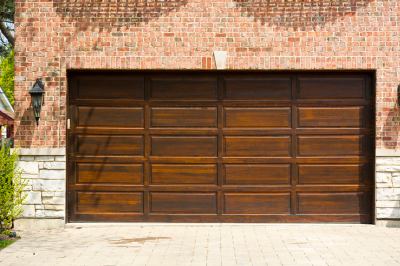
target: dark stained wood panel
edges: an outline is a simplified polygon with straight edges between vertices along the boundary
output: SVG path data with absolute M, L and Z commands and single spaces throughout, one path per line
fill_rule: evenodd
M 373 75 L 365 72 L 285 72 L 239 71 L 68 71 L 68 117 L 71 121 L 71 128 L 67 130 L 67 205 L 69 222 L 99 221 L 116 222 L 335 222 L 368 223 L 373 222 L 374 168 L 374 100 Z
M 369 211 L 370 206 L 368 198 L 364 193 L 354 192 L 347 193 L 297 193 L 298 203 L 298 213 L 301 214 L 353 214 L 357 213 L 361 214 Z
M 366 176 L 365 169 L 365 165 L 350 164 L 346 165 L 336 164 L 326 164 L 322 165 L 318 164 L 313 165 L 303 164 L 298 165 L 299 184 L 357 184 L 362 183 L 364 174 Z
M 299 127 L 334 127 L 338 128 L 343 127 L 349 127 L 360 128 L 364 126 L 365 124 L 363 112 L 364 112 L 364 107 L 300 107 L 298 111 L 299 118 L 298 119 L 298 123 Z
M 118 76 L 107 76 L 97 75 L 95 76 L 83 76 L 78 79 L 77 94 L 77 99 L 144 99 L 144 77 L 133 77 L 117 75 Z
M 151 169 L 152 169 L 151 180 L 152 184 L 217 184 L 217 164 L 152 164 Z
M 82 155 L 98 156 L 111 155 L 134 155 L 138 156 L 143 155 L 144 143 L 143 136 L 125 136 L 111 135 L 107 136 L 101 135 L 77 135 L 77 154 Z
M 77 192 L 77 212 L 82 213 L 114 213 L 118 212 L 133 213 L 143 213 L 143 197 L 142 193 L 129 193 L 95 192 Z
M 217 79 L 215 78 L 205 76 L 201 77 L 192 77 L 178 76 L 174 77 L 159 77 L 151 78 L 151 82 L 150 95 L 152 99 L 214 99 L 217 95 Z
M 300 77 L 298 80 L 299 85 L 298 86 L 297 95 L 299 99 L 335 99 L 339 100 L 344 99 L 361 99 L 365 98 L 365 78 L 361 77 L 344 77 L 340 76 L 332 77 L 334 76 L 326 77 L 314 76 L 312 77 Z
M 197 136 L 185 137 L 181 136 L 177 137 L 165 137 L 153 136 L 151 143 L 151 151 L 152 151 L 151 155 L 156 156 L 206 156 L 213 157 L 217 156 L 217 137 L 213 136 Z
M 232 185 L 289 185 L 291 177 L 291 169 L 290 164 L 224 164 L 225 172 L 225 184 Z
M 290 77 L 286 78 L 266 78 L 256 77 L 248 78 L 244 77 L 240 78 L 234 77 L 226 77 L 224 80 L 224 89 L 225 93 L 224 96 L 226 99 L 239 100 L 249 99 L 256 100 L 291 100 L 291 81 Z
M 216 214 L 217 210 L 216 197 L 216 193 L 180 193 L 158 192 L 151 192 L 151 213 L 175 213 L 198 214 Z
M 111 107 L 93 107 L 83 106 L 77 108 L 77 114 L 78 116 L 77 121 L 77 126 L 86 127 L 106 127 L 129 128 L 143 128 L 144 124 L 144 111 L 142 107 L 137 108 Z
M 96 184 L 100 183 L 117 184 L 131 184 L 131 185 L 143 183 L 143 164 L 121 164 L 99 163 L 77 163 L 76 167 L 76 171 L 77 183 L 83 183 Z
M 215 107 L 153 107 L 151 114 L 151 127 L 180 127 L 182 128 L 187 127 L 217 127 L 217 108 Z
M 281 128 L 291 127 L 291 112 L 290 108 L 229 108 L 224 108 L 225 122 L 225 127 L 230 128 L 269 128 L 274 127 L 278 128 L 283 127 Z
M 244 157 L 261 156 L 265 157 L 278 156 L 290 156 L 291 140 L 289 136 L 276 136 L 248 137 L 250 136 L 242 137 L 225 137 L 225 156 L 240 156 Z
M 300 156 L 357 156 L 363 154 L 364 145 L 366 144 L 364 137 L 359 135 L 353 136 L 347 136 L 344 135 L 340 136 L 298 136 L 298 148 Z
M 224 193 L 224 213 L 229 214 L 290 214 L 290 193 L 259 193 L 255 194 L 247 193 Z

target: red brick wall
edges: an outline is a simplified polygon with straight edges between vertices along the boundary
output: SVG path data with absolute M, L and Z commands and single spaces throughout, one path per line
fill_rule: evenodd
M 322 69 L 365 69 L 377 71 L 376 95 L 377 113 L 377 148 L 399 148 L 400 112 L 396 106 L 397 87 L 400 82 L 400 1 L 396 0 L 229 0 L 208 1 L 204 0 L 100 0 L 96 1 L 90 0 L 16 0 L 16 114 L 16 144 L 23 147 L 45 146 L 52 147 L 65 147 L 66 87 L 66 69 L 214 69 L 213 50 L 224 50 L 228 52 L 227 68 L 232 69 L 303 70 Z M 42 119 L 38 127 L 34 123 L 28 91 L 37 77 L 43 77 L 46 85 L 45 104 L 42 111 Z

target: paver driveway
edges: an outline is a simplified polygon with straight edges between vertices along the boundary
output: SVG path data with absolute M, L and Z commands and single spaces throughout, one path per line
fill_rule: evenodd
M 244 224 L 125 224 L 74 224 L 64 229 L 25 233 L 22 239 L 0 252 L 0 265 L 74 265 L 179 265 L 320 265 L 400 265 L 400 229 L 379 227 L 368 225 L 315 225 L 293 224 L 286 225 Z

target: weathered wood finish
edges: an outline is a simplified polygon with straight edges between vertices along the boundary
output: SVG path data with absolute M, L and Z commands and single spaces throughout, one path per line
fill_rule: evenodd
M 373 182 L 373 109 L 373 95 L 371 75 L 362 73 L 272 73 L 250 72 L 71 72 L 69 79 L 69 115 L 72 127 L 68 131 L 68 221 L 150 221 L 203 222 L 344 222 L 367 223 L 372 222 Z

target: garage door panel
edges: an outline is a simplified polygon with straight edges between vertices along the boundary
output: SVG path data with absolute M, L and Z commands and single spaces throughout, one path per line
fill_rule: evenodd
M 171 77 L 165 76 L 167 77 L 159 77 L 151 78 L 151 84 L 150 95 L 151 99 L 193 99 L 197 100 L 202 99 L 215 99 L 217 96 L 217 80 L 216 78 L 188 76 L 181 76 Z
M 77 192 L 77 203 L 76 207 L 78 213 L 122 213 L 120 212 L 129 213 L 143 213 L 143 193 L 139 193 L 133 192 L 132 193 L 124 192 Z
M 97 184 L 101 183 L 114 184 L 143 184 L 143 177 L 144 173 L 143 164 L 122 164 L 100 163 L 76 163 L 76 181 L 78 184 L 81 183 Z
M 291 140 L 289 136 L 274 136 L 252 137 L 247 136 L 239 137 L 225 137 L 225 156 L 240 156 L 244 157 L 261 156 L 290 156 L 291 150 L 290 152 Z
M 285 73 L 198 71 L 143 71 L 129 73 L 69 72 L 69 115 L 72 129 L 68 129 L 68 168 L 67 173 L 68 221 L 230 222 L 372 222 L 373 173 L 374 121 L 373 90 L 369 73 L 338 73 L 319 72 Z
M 79 135 L 77 138 L 77 155 L 95 156 L 118 155 L 143 155 L 144 145 L 144 141 L 143 136 L 116 136 L 108 135 L 110 136 L 90 135 Z
M 364 147 L 366 143 L 365 136 L 342 136 L 298 136 L 298 155 L 303 156 L 357 156 L 365 154 Z
M 297 193 L 298 204 L 298 208 L 297 210 L 299 214 L 352 214 L 367 213 L 370 208 L 370 203 L 367 193 L 359 192 L 348 192 L 344 193 Z
M 169 107 L 153 107 L 151 110 L 151 127 L 180 127 L 182 128 L 187 127 L 217 127 L 217 107 L 181 107 L 177 108 Z
M 224 77 L 224 99 L 231 100 L 291 100 L 291 78 L 262 78 L 258 77 L 246 78 Z
M 289 185 L 291 177 L 291 168 L 290 164 L 224 164 L 225 174 L 225 184 L 230 185 L 275 185 L 284 184 Z
M 298 127 L 345 127 L 360 128 L 365 126 L 365 114 L 364 116 L 365 108 L 363 107 L 300 107 L 298 110 Z
M 172 137 L 156 136 L 152 136 L 152 143 L 151 150 L 153 156 L 206 156 L 217 157 L 217 145 L 218 141 L 216 136 L 204 137 L 206 136 L 186 136 Z
M 107 107 L 92 107 L 82 106 L 77 108 L 77 127 L 107 127 L 130 128 L 144 128 L 144 111 L 142 107 L 136 108 Z
M 351 164 L 347 165 L 333 164 L 325 164 L 315 165 L 299 164 L 298 167 L 298 174 L 299 184 L 358 184 L 363 182 L 363 176 L 367 175 L 365 168 L 366 166 L 362 164 Z
M 273 127 L 280 128 L 286 128 L 291 126 L 291 108 L 233 108 L 229 107 L 224 109 L 224 122 L 225 127 L 230 128 L 269 128 Z
M 125 75 L 107 76 L 103 76 L 97 75 L 95 76 L 91 76 L 81 77 L 77 80 L 78 84 L 76 86 L 76 98 L 79 99 L 134 99 L 144 99 L 144 77 L 130 77 Z
M 251 193 L 224 193 L 224 213 L 229 214 L 290 214 L 290 193 L 259 193 L 255 194 Z
M 299 77 L 298 82 L 297 97 L 300 99 L 335 99 L 339 100 L 348 99 L 361 99 L 365 98 L 366 92 L 365 79 L 361 77 L 326 77 L 317 76 L 313 77 Z
M 151 183 L 154 184 L 217 184 L 217 164 L 152 164 L 151 169 L 152 172 L 151 177 Z
M 158 192 L 151 192 L 151 213 L 159 213 L 192 214 L 217 214 L 217 201 L 216 193 L 180 193 Z

